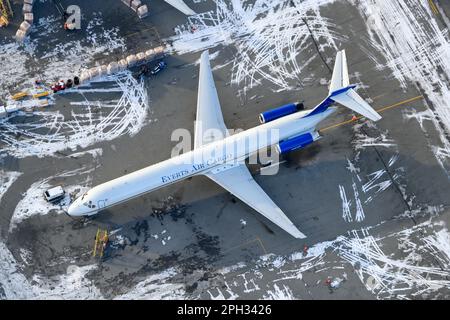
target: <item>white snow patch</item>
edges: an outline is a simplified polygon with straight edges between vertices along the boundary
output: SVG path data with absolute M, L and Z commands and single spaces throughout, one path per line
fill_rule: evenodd
M 295 300 L 292 291 L 288 286 L 282 284 L 282 288 L 278 287 L 278 285 L 274 283 L 273 290 L 267 290 L 266 292 L 267 294 L 263 296 L 264 301 L 265 300 Z
M 375 0 L 371 1 L 358 1 L 354 3 L 368 20 L 366 25 L 374 46 L 383 56 L 386 61 L 385 66 L 372 55 L 370 56 L 379 66 L 391 69 L 395 77 L 406 90 L 408 83 L 419 83 L 433 105 L 435 111 L 424 114 L 426 118 L 418 119 L 422 128 L 423 119 L 431 119 L 439 135 L 442 145 L 437 147 L 439 151 L 435 153 L 437 159 L 450 178 L 448 165 L 450 157 L 442 157 L 441 154 L 450 154 L 450 144 L 439 122 L 445 126 L 446 130 L 450 132 L 450 88 L 448 82 L 450 75 L 450 42 L 448 29 L 441 30 L 436 19 L 431 11 L 428 1 L 402 0 L 395 1 Z
M 221 44 L 235 46 L 237 54 L 233 60 L 232 77 L 232 83 L 239 84 L 244 95 L 248 89 L 261 84 L 263 79 L 273 86 L 274 91 L 288 90 L 298 85 L 303 79 L 300 75 L 316 56 L 304 57 L 302 63 L 297 62 L 301 54 L 312 49 L 308 28 L 301 20 L 306 20 L 315 38 L 320 44 L 320 50 L 329 47 L 336 49 L 335 39 L 343 40 L 343 37 L 333 30 L 333 23 L 320 15 L 320 7 L 334 2 L 334 0 L 297 0 L 280 2 L 268 0 L 257 0 L 252 4 L 236 0 L 213 0 L 216 4 L 216 10 L 188 17 L 188 24 L 175 28 L 177 35 L 169 39 L 173 46 L 172 50 L 179 54 L 202 51 L 209 48 L 216 47 Z
M 97 149 L 93 149 L 75 153 L 70 154 L 69 157 L 72 158 L 79 158 L 84 156 L 88 154 L 92 156 L 92 158 L 97 159 L 95 158 L 101 157 L 103 153 L 103 149 L 101 148 L 95 148 Z
M 356 206 L 356 213 L 355 220 L 358 222 L 360 222 L 364 220 L 365 219 L 365 215 L 364 210 L 359 197 L 359 194 L 356 183 L 354 182 L 353 181 L 352 188 L 353 186 L 354 195 Z
M 0 289 L 0 298 L 12 300 L 35 299 L 49 300 L 50 299 L 102 299 L 101 293 L 86 276 L 87 273 L 95 269 L 95 265 L 81 267 L 75 266 L 71 266 L 67 269 L 67 273 L 57 276 L 53 279 L 48 279 L 36 274 L 31 283 L 21 272 L 21 268 L 10 251 L 4 243 L 0 242 Z
M 113 299 L 122 300 L 163 300 L 184 299 L 185 291 L 185 284 L 181 283 L 171 283 L 167 281 L 180 272 L 174 268 L 170 268 L 161 273 L 151 276 L 135 285 L 134 288 L 126 293 L 116 297 Z
M 57 31 L 53 24 L 61 18 L 54 16 L 40 18 L 32 27 L 33 40 L 27 40 L 23 45 L 15 42 L 6 43 L 5 39 L 0 45 L 0 61 L 2 61 L 2 81 L 0 85 L 0 96 L 7 96 L 11 89 L 18 90 L 33 87 L 35 76 L 50 82 L 62 79 L 67 79 L 79 74 L 82 69 L 93 64 L 98 57 L 109 55 L 114 51 L 125 52 L 126 48 L 124 38 L 119 37 L 119 27 L 114 27 L 107 30 L 103 28 L 93 28 L 102 24 L 102 17 L 97 14 L 88 24 L 85 29 L 87 36 L 82 40 L 60 42 L 58 37 L 54 37 L 50 34 Z M 49 49 L 42 53 L 42 49 L 36 49 L 44 43 Z
M 66 119 L 62 113 L 48 109 L 34 113 L 36 120 L 14 123 L 7 118 L 0 120 L 2 127 L 0 134 L 0 141 L 6 145 L 0 151 L 19 158 L 31 156 L 45 157 L 67 149 L 75 150 L 78 146 L 84 148 L 100 141 L 110 141 L 124 134 L 135 135 L 144 125 L 148 110 L 148 98 L 144 86 L 144 82 L 135 80 L 129 71 L 112 76 L 107 76 L 101 80 L 103 88 L 91 88 L 93 93 L 97 93 L 101 90 L 111 91 L 112 90 L 119 90 L 121 96 L 118 102 L 113 104 L 104 103 L 100 101 L 90 101 L 88 95 L 80 90 L 69 90 L 64 94 L 71 94 L 83 100 L 83 105 L 78 105 L 72 110 L 70 119 Z M 9 117 L 23 117 L 23 113 L 19 112 Z M 112 89 L 103 87 L 112 85 Z
M 351 200 L 347 200 L 346 192 L 344 186 L 340 185 L 339 186 L 340 195 L 342 202 L 342 218 L 347 222 L 352 222 L 353 220 L 350 209 L 351 205 Z
M 7 191 L 11 186 L 22 174 L 23 173 L 17 172 L 6 172 L 2 170 L 0 170 L 0 204 L 2 199 L 2 198 Z
M 86 276 L 89 272 L 96 269 L 98 265 L 90 265 L 81 267 L 74 265 L 72 265 L 67 268 L 67 273 L 59 276 L 56 281 L 51 280 L 39 275 L 35 275 L 32 282 L 37 283 L 33 286 L 35 297 L 36 299 L 49 300 L 75 300 L 79 299 L 83 300 L 94 299 L 104 299 L 101 293 L 95 286 Z
M 353 142 L 354 145 L 356 150 L 362 149 L 368 147 L 385 147 L 387 148 L 396 146 L 394 140 L 386 138 L 386 134 L 380 133 L 380 135 L 376 137 L 369 137 L 364 134 L 360 133 L 356 133 L 356 138 Z
M 32 253 L 28 250 L 24 248 L 20 248 L 19 250 L 20 256 L 22 260 L 26 265 L 30 265 L 32 262 Z
M 45 201 L 44 192 L 54 186 L 50 182 L 56 177 L 49 177 L 36 182 L 31 185 L 17 205 L 11 218 L 9 230 L 11 233 L 16 227 L 16 226 L 24 220 L 36 215 L 45 215 L 53 211 L 53 212 L 62 213 L 70 204 L 71 198 L 81 194 L 88 190 L 91 182 L 91 177 L 87 176 L 85 179 L 85 185 L 81 186 L 80 185 L 62 186 L 66 192 L 65 196 L 59 203 L 55 204 Z M 93 168 L 87 168 L 83 167 L 83 168 L 65 172 L 58 175 L 58 177 L 68 177 L 78 175 L 86 175 L 91 172 L 92 172 Z

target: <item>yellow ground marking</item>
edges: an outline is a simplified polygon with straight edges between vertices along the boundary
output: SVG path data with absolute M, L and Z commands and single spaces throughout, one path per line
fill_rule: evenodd
M 431 9 L 436 16 L 437 14 L 438 16 L 439 12 L 436 5 L 433 1 L 434 0 L 429 0 L 429 4 L 431 8 Z
M 267 251 L 264 246 L 262 241 L 259 237 L 255 237 L 257 238 L 250 240 L 246 242 L 233 247 L 229 249 L 224 251 L 224 253 L 226 253 L 232 251 L 232 250 L 240 248 L 246 246 L 255 242 L 257 242 L 262 249 L 265 255 L 266 253 L 267 255 Z
M 124 35 L 124 38 L 128 38 L 138 34 L 141 34 L 147 31 L 149 31 L 153 29 L 153 27 L 149 27 L 149 28 L 144 29 L 140 31 L 135 32 L 128 34 Z
M 256 239 L 260 245 L 266 255 L 268 253 L 263 244 L 262 240 L 258 237 Z
M 379 113 L 383 112 L 390 109 L 412 102 L 422 99 L 424 97 L 421 95 L 405 100 L 404 100 L 395 104 L 380 108 L 381 109 L 375 110 Z M 346 121 L 341 122 L 324 128 L 318 131 L 322 132 L 351 123 L 356 121 L 362 118 L 365 118 L 362 116 L 358 116 Z
M 371 97 L 372 100 L 376 100 L 386 95 L 388 93 L 383 93 L 385 94 L 381 94 L 377 96 L 373 97 Z

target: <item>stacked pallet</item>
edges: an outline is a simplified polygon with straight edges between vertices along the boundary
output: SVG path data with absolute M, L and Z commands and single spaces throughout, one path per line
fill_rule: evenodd
M 140 0 L 121 0 L 123 3 L 129 7 L 134 11 L 135 11 L 140 19 L 145 18 L 148 14 L 148 9 L 147 5 L 143 5 Z
M 21 24 L 17 32 L 16 33 L 16 40 L 23 42 L 26 37 L 30 32 L 31 31 L 31 27 L 34 21 L 34 16 L 32 12 L 33 8 L 34 0 L 24 0 L 24 4 L 22 9 L 24 16 L 24 20 Z
M 98 78 L 102 76 L 107 75 L 113 74 L 127 69 L 133 67 L 149 62 L 157 58 L 163 54 L 165 50 L 165 46 L 159 46 L 136 54 L 132 54 L 118 61 L 110 63 L 106 65 L 97 66 L 83 71 L 80 76 L 80 83 L 84 83 Z

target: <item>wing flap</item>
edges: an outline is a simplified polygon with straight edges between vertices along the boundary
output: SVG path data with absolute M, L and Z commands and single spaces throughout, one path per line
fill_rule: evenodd
M 278 226 L 296 238 L 307 238 L 304 234 L 300 232 L 297 228 L 283 212 L 270 198 L 252 177 L 244 163 L 227 170 L 216 173 L 208 173 L 205 175 L 228 191 Z

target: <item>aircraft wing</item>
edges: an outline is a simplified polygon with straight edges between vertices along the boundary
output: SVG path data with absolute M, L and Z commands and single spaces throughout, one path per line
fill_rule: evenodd
M 171 5 L 186 15 L 193 15 L 197 13 L 195 12 L 186 5 L 183 0 L 165 0 L 165 2 Z
M 197 120 L 195 124 L 195 133 L 194 148 L 204 145 L 217 140 L 220 140 L 228 136 L 228 131 L 224 123 L 220 105 L 210 65 L 208 50 L 202 53 L 200 60 L 199 82 L 197 106 Z
M 297 228 L 256 182 L 251 175 L 246 165 L 242 163 L 227 170 L 214 173 L 210 172 L 205 175 L 245 203 L 287 232 L 296 238 L 307 238 L 304 234 L 300 232 Z

